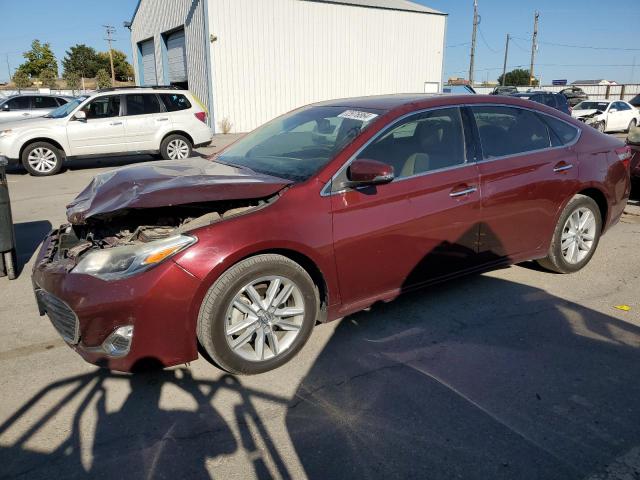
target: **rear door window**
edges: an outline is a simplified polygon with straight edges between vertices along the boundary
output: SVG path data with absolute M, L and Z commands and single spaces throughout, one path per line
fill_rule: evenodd
M 551 139 L 546 125 L 536 114 L 531 111 L 515 107 L 493 106 L 476 106 L 471 108 L 477 125 L 483 151 L 484 160 L 505 156 L 516 155 L 551 147 Z
M 165 107 L 168 112 L 172 112 L 189 109 L 191 108 L 191 104 L 185 95 L 179 94 L 159 94 L 160 97 Z
M 127 116 L 131 116 L 149 114 L 159 113 L 161 110 L 157 96 L 154 94 L 136 94 L 132 95 L 126 95 L 126 112 Z
M 59 97 L 56 98 L 56 99 L 59 106 L 65 105 L 67 104 L 69 100 L 65 98 Z
M 53 109 L 59 107 L 54 97 L 40 96 L 33 96 L 33 108 L 38 109 Z

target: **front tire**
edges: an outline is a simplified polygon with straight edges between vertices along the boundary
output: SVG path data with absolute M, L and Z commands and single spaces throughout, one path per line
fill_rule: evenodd
M 160 153 L 165 160 L 182 160 L 191 157 L 193 147 L 191 141 L 183 135 L 175 134 L 168 136 L 161 142 Z
M 61 151 L 53 145 L 47 142 L 35 142 L 24 149 L 21 160 L 24 167 L 32 176 L 50 176 L 59 173 L 63 165 L 63 156 Z
M 251 375 L 265 372 L 279 367 L 294 357 L 307 341 L 317 318 L 319 307 L 319 297 L 317 288 L 308 273 L 298 264 L 283 255 L 265 254 L 245 259 L 229 269 L 210 288 L 202 303 L 198 317 L 197 336 L 200 343 L 215 364 L 230 373 Z
M 549 270 L 559 273 L 573 273 L 583 268 L 591 259 L 598 245 L 602 229 L 602 219 L 599 207 L 593 199 L 584 195 L 576 195 L 569 202 L 561 214 L 557 225 L 555 229 L 547 257 L 537 261 L 541 266 Z

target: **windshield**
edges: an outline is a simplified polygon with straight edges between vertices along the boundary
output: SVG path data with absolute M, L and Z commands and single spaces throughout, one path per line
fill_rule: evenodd
M 77 98 L 70 101 L 66 104 L 59 107 L 51 111 L 49 114 L 45 115 L 45 118 L 62 118 L 67 116 L 77 108 L 87 97 Z
M 217 162 L 246 167 L 254 171 L 294 181 L 304 181 L 321 169 L 362 132 L 380 115 L 385 112 L 381 110 L 318 106 L 304 108 L 278 118 L 259 128 L 236 143 L 216 158 Z
M 583 101 L 577 105 L 572 109 L 577 110 L 598 110 L 605 111 L 609 105 L 609 102 L 601 102 L 587 101 Z

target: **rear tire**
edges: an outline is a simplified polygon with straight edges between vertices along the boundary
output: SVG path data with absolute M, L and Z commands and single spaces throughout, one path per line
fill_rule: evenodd
M 251 375 L 265 372 L 279 367 L 296 355 L 308 339 L 317 319 L 319 304 L 318 290 L 307 272 L 298 264 L 283 255 L 263 254 L 246 259 L 231 267 L 210 288 L 201 305 L 197 326 L 197 339 L 215 365 L 231 373 Z
M 602 229 L 602 220 L 599 207 L 593 199 L 584 195 L 576 195 L 569 202 L 563 211 L 555 228 L 548 254 L 546 258 L 536 261 L 544 268 L 559 273 L 573 273 L 583 268 L 591 259 L 598 245 Z
M 168 160 L 182 160 L 191 157 L 193 148 L 191 141 L 183 135 L 177 134 L 173 134 L 168 136 L 161 142 L 160 153 L 163 159 Z
M 631 130 L 636 127 L 636 120 L 634 119 L 632 119 L 626 131 L 627 133 Z
M 33 176 L 50 176 L 59 173 L 63 165 L 63 155 L 61 151 L 53 145 L 47 142 L 36 142 L 27 146 L 23 151 L 21 161 L 26 170 Z

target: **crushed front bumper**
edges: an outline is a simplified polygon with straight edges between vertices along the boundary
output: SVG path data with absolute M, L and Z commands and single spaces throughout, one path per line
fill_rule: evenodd
M 200 285 L 199 280 L 172 261 L 167 261 L 148 271 L 126 279 L 108 282 L 89 275 L 70 273 L 75 263 L 71 260 L 59 258 L 58 247 L 60 240 L 60 230 L 54 230 L 46 238 L 39 252 L 32 276 L 34 289 L 40 312 L 48 315 L 53 325 L 70 347 L 80 354 L 86 361 L 118 371 L 130 371 L 149 366 L 169 366 L 188 362 L 197 359 L 196 320 L 192 310 L 194 296 Z

